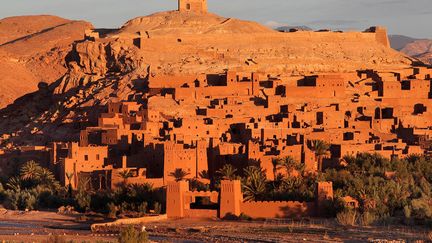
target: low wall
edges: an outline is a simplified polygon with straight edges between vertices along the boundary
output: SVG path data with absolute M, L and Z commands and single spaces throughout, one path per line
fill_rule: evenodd
M 137 225 L 147 223 L 160 221 L 168 219 L 167 215 L 165 213 L 164 215 L 150 216 L 149 216 L 138 218 L 119 219 L 113 222 L 96 224 L 92 224 L 91 227 L 92 232 L 106 231 L 115 230 L 116 227 L 119 227 L 127 225 Z
M 279 201 L 272 201 L 268 202 L 243 202 L 241 205 L 241 212 L 253 218 L 281 218 L 294 217 L 313 216 L 315 209 L 315 203 L 311 202 Z
M 185 209 L 184 212 L 184 217 L 187 218 L 217 218 L 218 215 L 217 210 L 205 209 Z

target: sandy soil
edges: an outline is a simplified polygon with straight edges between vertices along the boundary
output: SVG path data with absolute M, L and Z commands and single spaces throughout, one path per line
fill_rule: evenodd
M 290 220 L 242 221 L 224 221 L 216 219 L 184 219 L 180 220 L 169 220 L 145 225 L 152 240 L 156 242 L 284 242 L 413 242 L 417 240 L 427 240 L 428 229 L 424 228 L 393 227 L 340 227 L 333 220 L 313 219 L 298 221 Z M 64 235 L 65 239 L 77 242 L 95 242 L 101 240 L 105 242 L 116 242 L 116 235 L 107 233 L 90 233 L 90 223 L 77 222 L 78 215 L 60 215 L 54 212 L 29 212 L 1 211 L 0 216 L 0 241 L 23 242 L 42 242 L 48 239 L 50 235 Z

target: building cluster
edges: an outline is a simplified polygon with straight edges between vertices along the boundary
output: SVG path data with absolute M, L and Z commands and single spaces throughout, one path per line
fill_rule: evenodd
M 310 141 L 321 140 L 330 144 L 329 152 L 323 161 L 323 168 L 344 165 L 344 156 L 354 156 L 359 153 L 377 153 L 389 159 L 403 158 L 411 154 L 429 154 L 432 147 L 431 69 L 415 68 L 392 72 L 383 72 L 368 70 L 352 73 L 306 76 L 275 76 L 259 73 L 244 74 L 229 71 L 225 74 L 217 75 L 212 74 L 192 76 L 151 76 L 148 80 L 146 93 L 139 102 L 114 102 L 107 105 L 106 112 L 100 115 L 97 126 L 87 128 L 81 131 L 79 143 L 54 144 L 49 148 L 36 148 L 31 157 L 50 152 L 43 159 L 49 158 L 51 167 L 58 171 L 58 177 L 65 186 L 70 183 L 77 189 L 81 177 L 92 178 L 94 189 L 112 189 L 123 183 L 150 183 L 157 187 L 165 186 L 176 179 L 171 175 L 177 168 L 187 172 L 187 179 L 197 178 L 204 181 L 215 176 L 217 171 L 226 164 L 231 164 L 240 172 L 249 165 L 259 165 L 264 169 L 269 180 L 274 179 L 272 159 L 290 156 L 299 163 L 303 163 L 306 171 L 315 172 L 320 169 Z M 121 173 L 126 171 L 130 173 L 127 178 Z M 25 152 L 29 153 L 30 149 L 26 147 Z
M 114 189 L 124 184 L 140 184 L 149 183 L 156 187 L 167 187 L 167 211 L 170 217 L 190 217 L 218 213 L 222 217 L 228 214 L 238 215 L 242 212 L 258 217 L 281 217 L 294 214 L 312 215 L 323 201 L 333 197 L 331 183 L 318 183 L 316 203 L 292 202 L 243 202 L 239 181 L 222 181 L 221 192 L 190 192 L 187 181 L 175 182 L 174 172 L 180 169 L 184 171 L 186 179 L 195 179 L 205 182 L 216 177 L 217 171 L 229 163 L 240 173 L 248 166 L 260 166 L 264 171 L 268 180 L 274 180 L 272 160 L 289 156 L 304 167 L 306 172 L 314 173 L 322 169 L 346 165 L 345 157 L 363 153 L 375 153 L 389 159 L 403 158 L 412 154 L 430 155 L 432 148 L 432 70 L 424 67 L 415 67 L 392 71 L 364 70 L 348 73 L 336 73 L 312 75 L 277 74 L 256 72 L 245 73 L 229 70 L 222 74 L 206 74 L 169 76 L 150 74 L 146 81 L 144 94 L 127 101 L 107 103 L 106 111 L 99 116 L 98 123 L 81 131 L 79 141 L 67 143 L 53 143 L 48 146 L 24 147 L 18 150 L 0 150 L 0 159 L 3 171 L 15 171 L 14 158 L 37 161 L 53 170 L 62 184 L 78 188 L 84 179 L 89 178 L 93 189 L 97 190 Z M 179 12 L 207 13 L 207 2 L 204 0 L 179 0 Z M 207 198 L 219 211 L 192 210 L 197 198 Z M 330 145 L 321 165 L 312 143 L 320 140 Z M 367 31 L 376 34 L 376 41 L 388 46 L 388 39 L 384 29 L 376 27 Z M 95 39 L 100 37 L 94 32 L 88 32 L 86 38 Z M 355 207 L 358 203 L 351 198 L 344 199 Z M 0 142 L 7 141 L 8 137 L 0 137 Z M 257 209 L 263 207 L 268 208 L 264 213 Z M 142 41 L 151 41 L 147 35 Z M 183 39 L 176 39 L 180 44 Z M 253 64 L 253 59 L 246 59 Z

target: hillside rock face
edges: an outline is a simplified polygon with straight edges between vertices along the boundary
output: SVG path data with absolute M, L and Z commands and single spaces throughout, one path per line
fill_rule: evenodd
M 82 21 L 73 21 L 53 16 L 24 16 L 22 17 L 13 17 L 0 20 L 0 108 L 9 104 L 17 98 L 27 93 L 37 91 L 39 82 L 45 82 L 49 84 L 61 78 L 68 70 L 66 63 L 66 57 L 72 48 L 72 44 L 78 40 L 82 40 L 86 29 L 92 28 L 92 24 Z
M 24 96 L 5 109 L 0 111 L 0 134 L 10 134 L 15 144 L 43 144 L 50 141 L 65 141 L 78 140 L 79 130 L 84 126 L 96 123 L 98 113 L 109 101 L 118 100 L 140 101 L 147 93 L 147 81 L 150 76 L 181 74 L 181 75 L 207 73 L 212 74 L 223 73 L 227 70 L 246 72 L 263 72 L 275 75 L 304 75 L 320 73 L 351 72 L 361 69 L 370 69 L 391 70 L 409 67 L 412 62 L 410 58 L 378 42 L 375 33 L 353 33 L 309 32 L 281 33 L 252 22 L 226 18 L 211 14 L 186 13 L 174 11 L 160 13 L 131 20 L 118 30 L 87 32 L 85 41 L 79 41 L 70 46 L 74 40 L 80 40 L 79 36 L 89 24 L 82 22 L 70 22 L 47 32 L 29 37 L 26 42 L 40 43 L 47 36 L 54 38 L 60 47 L 48 50 L 44 47 L 37 51 L 33 50 L 31 57 L 22 57 L 27 53 L 20 50 L 25 44 L 17 42 L 1 46 L 0 51 L 5 50 L 25 60 L 23 68 L 33 70 L 36 77 L 28 80 L 39 80 L 43 77 L 49 83 L 55 81 L 67 67 L 67 74 L 47 87 L 41 85 L 38 92 Z M 49 68 L 54 74 L 44 77 L 43 72 Z M 65 33 L 70 36 L 64 41 Z M 60 33 L 56 40 L 54 33 Z M 38 72 L 34 68 L 42 70 Z

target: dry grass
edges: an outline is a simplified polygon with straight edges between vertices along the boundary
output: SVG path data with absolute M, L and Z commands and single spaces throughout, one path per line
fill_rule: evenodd
M 338 223 L 343 226 L 355 226 L 357 218 L 357 212 L 354 210 L 346 210 L 338 214 L 336 218 Z

